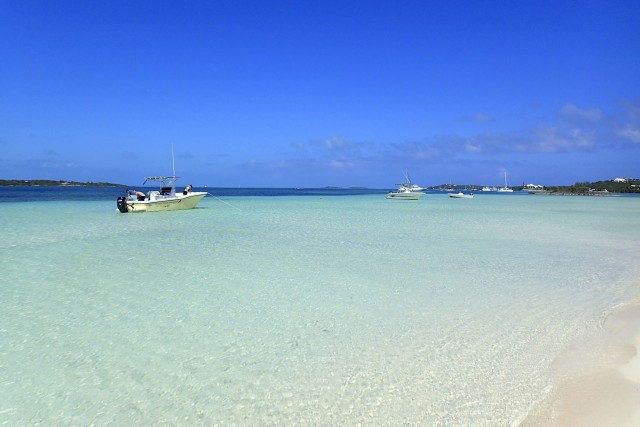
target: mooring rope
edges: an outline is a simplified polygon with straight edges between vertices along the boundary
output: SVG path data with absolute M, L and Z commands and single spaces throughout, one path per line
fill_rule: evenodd
M 241 211 L 241 209 L 229 203 L 214 195 L 208 192 L 207 191 L 207 195 L 214 197 L 214 198 L 223 203 L 233 208 L 239 210 L 237 211 Z

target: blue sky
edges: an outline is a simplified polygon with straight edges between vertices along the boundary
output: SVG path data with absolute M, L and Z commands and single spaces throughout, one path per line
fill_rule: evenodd
M 175 152 L 176 173 L 195 186 L 300 187 L 351 186 L 389 188 L 401 180 L 406 168 L 415 183 L 426 186 L 447 183 L 501 185 L 506 170 L 511 184 L 532 183 L 560 185 L 640 175 L 640 1 L 324 1 L 55 1 L 0 1 L 0 179 L 58 179 L 139 184 L 146 175 L 171 174 L 171 146 Z

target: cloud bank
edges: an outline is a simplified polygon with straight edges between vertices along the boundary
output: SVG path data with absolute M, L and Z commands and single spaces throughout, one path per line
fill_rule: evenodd
M 316 167 L 331 169 L 350 169 L 393 164 L 405 164 L 409 161 L 467 161 L 471 160 L 481 161 L 497 155 L 566 153 L 580 151 L 585 152 L 609 149 L 615 150 L 627 147 L 631 144 L 640 144 L 640 102 L 627 101 L 620 104 L 620 109 L 610 114 L 598 108 L 583 108 L 571 103 L 561 106 L 548 123 L 540 123 L 529 128 L 504 132 L 482 132 L 469 136 L 463 136 L 455 133 L 426 136 L 419 139 L 401 141 L 383 144 L 379 143 L 351 141 L 335 136 L 320 140 L 304 142 L 298 141 L 292 144 L 293 150 L 288 159 L 275 162 L 254 162 L 253 166 L 286 168 L 291 167 Z M 490 114 L 479 113 L 474 116 L 475 122 L 487 122 L 495 120 Z

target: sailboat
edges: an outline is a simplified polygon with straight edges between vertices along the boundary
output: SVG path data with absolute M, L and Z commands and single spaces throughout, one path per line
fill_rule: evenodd
M 506 171 L 504 172 L 505 186 L 498 189 L 497 191 L 500 192 L 513 192 L 513 189 L 509 188 L 507 182 L 507 175 Z

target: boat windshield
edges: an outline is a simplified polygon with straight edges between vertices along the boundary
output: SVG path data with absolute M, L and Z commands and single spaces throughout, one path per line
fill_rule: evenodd
M 174 176 L 166 177 L 162 176 L 159 176 L 155 177 L 146 177 L 144 182 L 143 185 L 148 181 L 153 181 L 162 183 L 161 187 L 175 187 L 175 182 L 179 177 Z

